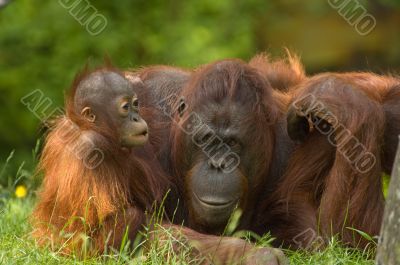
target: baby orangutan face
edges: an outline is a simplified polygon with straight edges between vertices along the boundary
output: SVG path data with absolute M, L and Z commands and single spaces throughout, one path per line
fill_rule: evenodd
M 94 123 L 99 126 L 110 130 L 118 135 L 119 141 L 123 147 L 131 147 L 143 145 L 148 139 L 148 127 L 146 123 L 139 114 L 139 100 L 134 92 L 135 86 L 145 86 L 139 81 L 134 83 L 130 82 L 117 72 L 106 70 L 100 70 L 91 74 L 81 82 L 77 88 L 75 99 L 75 110 L 87 120 Z

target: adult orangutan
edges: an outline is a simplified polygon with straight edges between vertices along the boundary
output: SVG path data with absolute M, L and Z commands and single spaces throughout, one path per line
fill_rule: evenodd
M 353 229 L 364 231 L 373 237 L 379 234 L 384 205 L 382 186 L 382 172 L 390 172 L 393 162 L 396 146 L 398 141 L 396 136 L 400 131 L 397 121 L 400 117 L 399 112 L 400 79 L 368 73 L 347 73 L 343 74 L 327 73 L 311 77 L 293 90 L 292 101 L 287 113 L 288 131 L 291 138 L 300 142 L 290 159 L 287 170 L 279 187 L 272 197 L 265 201 L 259 220 L 266 230 L 272 229 L 272 234 L 287 245 L 306 248 L 316 239 L 320 239 L 320 245 L 332 235 L 338 235 L 342 242 L 357 247 L 365 247 L 369 242 Z
M 166 149 L 171 150 L 170 158 L 171 172 L 176 178 L 181 207 L 175 213 L 175 222 L 184 221 L 186 225 L 199 231 L 214 234 L 221 234 L 235 208 L 239 207 L 243 212 L 238 229 L 251 229 L 259 200 L 274 190 L 277 181 L 282 173 L 292 145 L 286 133 L 285 116 L 279 109 L 284 105 L 282 97 L 276 98 L 269 83 L 256 68 L 240 60 L 223 60 L 196 69 L 182 87 L 182 91 L 177 98 L 171 132 L 171 145 Z
M 142 116 L 149 122 L 154 115 L 151 108 L 139 110 L 139 100 L 135 92 L 144 89 L 144 85 L 139 78 L 130 83 L 117 69 L 105 68 L 91 72 L 85 71 L 76 78 L 71 92 L 66 102 L 66 115 L 56 120 L 51 131 L 47 137 L 39 167 L 44 174 L 44 180 L 38 204 L 33 214 L 34 235 L 40 243 L 62 246 L 62 251 L 67 253 L 84 251 L 91 255 L 101 253 L 110 247 L 119 248 L 126 232 L 132 243 L 144 225 L 153 226 L 145 212 L 152 213 L 154 204 L 160 204 L 162 198 L 170 187 L 171 183 L 154 156 L 153 145 L 146 143 L 149 136 L 148 127 Z M 163 226 L 171 229 L 171 233 L 182 239 L 185 245 L 193 247 L 192 256 L 202 258 L 202 264 L 236 264 L 242 262 L 246 264 L 282 264 L 284 260 L 280 251 L 266 248 L 256 248 L 243 240 L 235 238 L 225 238 L 203 235 L 186 228 L 181 228 L 165 222 Z M 174 250 L 179 251 L 179 243 Z

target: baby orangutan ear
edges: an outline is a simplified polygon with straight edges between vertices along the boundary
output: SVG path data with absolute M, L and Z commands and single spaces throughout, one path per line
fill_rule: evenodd
M 82 109 L 81 114 L 84 118 L 90 122 L 95 122 L 96 118 L 95 114 L 92 111 L 90 107 L 86 107 Z

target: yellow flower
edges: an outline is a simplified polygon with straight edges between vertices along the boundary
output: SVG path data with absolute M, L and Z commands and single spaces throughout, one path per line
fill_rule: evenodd
M 27 188 L 23 185 L 18 185 L 15 190 L 15 193 L 16 197 L 20 198 L 24 198 L 27 194 Z

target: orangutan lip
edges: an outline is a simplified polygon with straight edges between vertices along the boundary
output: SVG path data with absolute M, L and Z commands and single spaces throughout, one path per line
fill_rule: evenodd
M 147 131 L 143 131 L 143 132 L 136 134 L 131 134 L 131 137 L 137 138 L 141 139 L 139 138 L 146 138 L 148 134 L 148 133 Z
M 149 131 L 145 130 L 141 132 L 136 134 L 131 134 L 132 137 L 143 137 L 147 136 L 148 132 Z
M 217 208 L 224 208 L 228 206 L 229 206 L 235 202 L 235 200 L 225 201 L 224 202 L 218 201 L 213 201 L 201 199 L 197 196 L 197 194 L 193 192 L 193 193 L 195 197 L 203 206 Z

